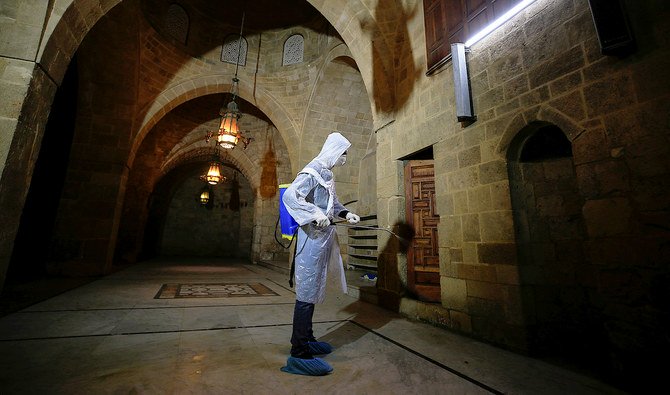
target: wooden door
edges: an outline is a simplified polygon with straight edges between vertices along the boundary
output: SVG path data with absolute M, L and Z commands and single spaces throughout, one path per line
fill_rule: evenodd
M 430 302 L 439 302 L 441 298 L 440 285 L 438 236 L 437 229 L 439 218 L 435 212 L 435 191 L 434 168 L 433 160 L 409 160 L 405 166 L 405 186 L 407 223 L 416 231 L 408 252 L 408 287 L 420 300 Z

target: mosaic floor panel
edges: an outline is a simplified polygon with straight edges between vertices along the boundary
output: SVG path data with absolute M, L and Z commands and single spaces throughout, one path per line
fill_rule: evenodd
M 192 298 L 217 298 L 240 297 L 263 296 L 277 296 L 279 295 L 264 285 L 259 283 L 206 283 L 190 284 L 186 283 L 184 284 L 163 284 L 161 288 L 154 298 L 159 299 Z

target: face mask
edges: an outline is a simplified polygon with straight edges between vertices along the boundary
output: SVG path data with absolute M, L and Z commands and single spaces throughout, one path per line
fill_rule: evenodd
M 347 158 L 346 154 L 342 154 L 337 160 L 336 159 L 335 166 L 343 166 L 346 162 L 346 158 Z

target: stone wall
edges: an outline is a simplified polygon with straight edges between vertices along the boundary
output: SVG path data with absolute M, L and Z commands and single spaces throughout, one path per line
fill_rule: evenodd
M 367 150 L 367 146 L 372 127 L 369 102 L 360 75 L 356 69 L 343 62 L 331 61 L 324 68 L 318 82 L 307 113 L 300 142 L 301 148 L 301 155 L 298 163 L 301 168 L 318 155 L 328 135 L 334 131 L 339 131 L 352 143 L 352 147 L 348 150 L 347 165 L 334 169 L 335 179 L 338 183 L 337 188 L 339 198 L 342 203 L 352 200 L 357 200 L 359 164 Z
M 400 109 L 395 122 L 378 132 L 377 171 L 380 223 L 389 225 L 402 216 L 397 200 L 405 198 L 397 159 L 432 145 L 435 159 L 438 210 L 440 215 L 440 250 L 442 309 L 414 309 L 407 313 L 514 349 L 536 352 L 537 335 L 527 331 L 537 322 L 528 312 L 526 287 L 535 281 L 520 255 L 555 252 L 543 275 L 561 283 L 561 276 L 569 276 L 582 287 L 578 298 L 601 317 L 599 337 L 607 344 L 607 351 L 599 350 L 611 369 L 640 373 L 653 366 L 644 363 L 643 353 L 669 349 L 660 332 L 667 322 L 666 293 L 655 286 L 667 280 L 668 175 L 668 97 L 670 90 L 667 68 L 668 64 L 667 26 L 668 6 L 655 2 L 625 2 L 639 48 L 633 55 L 623 58 L 602 56 L 587 1 L 549 0 L 537 1 L 497 31 L 474 45 L 467 58 L 477 121 L 470 125 L 459 125 L 453 113 L 452 67 L 448 65 L 435 75 L 415 80 L 406 105 Z M 574 228 L 552 229 L 549 218 L 538 219 L 550 234 L 550 246 L 536 247 L 519 244 L 515 230 L 521 214 L 512 207 L 507 160 L 513 138 L 534 122 L 544 122 L 558 127 L 572 143 L 574 184 L 570 200 L 580 206 L 569 209 L 584 224 L 585 242 L 565 238 Z M 550 212 L 560 206 L 557 196 L 542 196 L 535 187 L 535 206 Z M 403 62 L 422 62 L 422 31 L 412 36 L 414 57 Z M 546 167 L 544 177 L 551 186 L 559 181 L 556 167 Z M 388 283 L 382 289 L 399 296 L 404 291 Z M 545 284 L 543 298 L 551 298 L 551 287 Z M 570 293 L 564 286 L 559 292 Z
M 203 182 L 197 179 L 198 173 L 189 178 L 176 190 L 167 213 L 165 227 L 159 253 L 165 255 L 249 258 L 251 253 L 251 236 L 253 224 L 254 192 L 248 182 L 238 175 L 236 180 L 238 187 L 234 186 L 234 170 L 224 166 L 222 173 L 227 176 L 227 181 L 211 188 L 210 203 L 205 206 L 198 201 L 199 194 L 203 187 Z M 234 187 L 238 189 L 240 207 L 236 209 L 230 205 Z

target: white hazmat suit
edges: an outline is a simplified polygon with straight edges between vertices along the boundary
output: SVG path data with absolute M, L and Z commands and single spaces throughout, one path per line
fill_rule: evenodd
M 288 212 L 300 226 L 298 232 L 295 262 L 296 300 L 309 303 L 322 303 L 325 297 L 326 279 L 329 265 L 339 275 L 342 289 L 346 294 L 346 284 L 335 226 L 328 226 L 334 218 L 345 213 L 348 219 L 355 217 L 351 222 L 358 222 L 359 218 L 354 214 L 349 213 L 339 201 L 336 194 L 332 170 L 334 166 L 344 164 L 343 155 L 352 144 L 339 133 L 331 133 L 327 138 L 320 153 L 300 171 L 293 183 L 284 192 L 283 201 Z
M 326 281 L 329 265 L 339 276 L 343 290 L 346 294 L 346 282 L 335 227 L 330 224 L 335 216 L 345 218 L 352 224 L 359 222 L 360 218 L 355 214 L 348 212 L 338 200 L 335 190 L 332 168 L 346 163 L 346 152 L 351 143 L 339 133 L 331 133 L 327 138 L 319 155 L 306 165 L 293 182 L 284 192 L 282 200 L 286 209 L 299 225 L 296 248 L 295 265 L 296 301 L 294 310 L 291 353 L 285 366 L 280 369 L 288 373 L 315 376 L 328 374 L 334 370 L 326 361 L 314 356 L 332 353 L 332 346 L 326 342 L 317 341 L 313 334 L 312 321 L 315 303 L 323 302 L 326 291 Z

